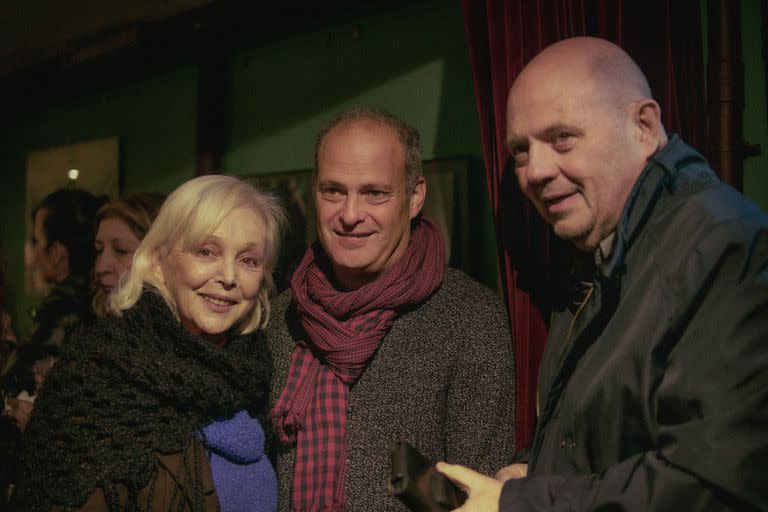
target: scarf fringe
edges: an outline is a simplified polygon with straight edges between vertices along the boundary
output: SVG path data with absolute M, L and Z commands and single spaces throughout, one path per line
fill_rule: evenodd
M 268 415 L 274 426 L 278 438 L 282 443 L 286 444 L 295 442 L 299 431 L 303 429 L 304 410 L 297 411 L 293 409 L 288 410 L 274 411 Z

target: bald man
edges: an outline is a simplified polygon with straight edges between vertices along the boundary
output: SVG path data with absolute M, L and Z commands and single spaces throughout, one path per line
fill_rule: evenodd
M 676 136 L 667 137 L 660 120 L 660 106 L 652 99 L 646 78 L 626 53 L 606 40 L 578 38 L 559 42 L 545 49 L 520 72 L 509 93 L 506 137 L 520 187 L 559 236 L 572 242 L 588 263 L 586 285 L 553 315 L 546 351 L 541 365 L 537 429 L 525 463 L 507 467 L 494 480 L 456 465 L 438 464 L 438 468 L 467 490 L 469 498 L 460 511 L 571 510 L 768 510 L 768 253 L 768 215 L 717 178 L 703 157 Z

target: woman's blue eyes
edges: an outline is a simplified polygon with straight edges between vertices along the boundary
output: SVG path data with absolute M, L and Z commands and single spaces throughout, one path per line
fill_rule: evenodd
M 255 267 L 258 267 L 260 264 L 259 260 L 256 259 L 256 258 L 248 257 L 242 260 L 244 264 Z
M 244 264 L 248 266 L 257 267 L 261 265 L 261 262 L 259 258 L 250 256 L 245 256 L 247 257 L 242 257 L 239 261 Z M 206 258 L 211 257 L 216 255 L 215 251 L 211 249 L 207 248 L 201 248 L 197 250 L 196 254 L 201 257 Z

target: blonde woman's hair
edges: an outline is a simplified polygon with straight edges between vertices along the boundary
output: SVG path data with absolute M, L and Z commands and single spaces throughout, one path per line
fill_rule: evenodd
M 235 177 L 220 175 L 208 175 L 189 180 L 176 189 L 165 201 L 157 217 L 136 251 L 132 268 L 121 280 L 118 290 L 108 298 L 108 310 L 119 316 L 126 310 L 135 305 L 145 288 L 153 290 L 163 298 L 178 319 L 178 309 L 172 296 L 155 269 L 155 262 L 162 261 L 174 246 L 180 243 L 182 250 L 193 250 L 201 245 L 207 237 L 213 233 L 229 213 L 240 208 L 248 208 L 262 216 L 266 229 L 264 244 L 264 278 L 253 310 L 232 329 L 237 334 L 246 334 L 263 328 L 269 320 L 270 306 L 269 298 L 274 286 L 272 273 L 277 262 L 281 231 L 285 223 L 285 214 L 278 200 L 274 197 Z

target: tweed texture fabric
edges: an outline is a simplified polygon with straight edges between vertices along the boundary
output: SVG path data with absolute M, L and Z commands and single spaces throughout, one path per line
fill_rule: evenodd
M 408 249 L 401 259 L 374 281 L 352 291 L 338 291 L 331 282 L 329 264 L 319 243 L 315 243 L 307 252 L 292 278 L 292 290 L 302 326 L 309 335 L 298 342 L 293 354 L 286 386 L 273 412 L 277 434 L 285 442 L 297 440 L 297 462 L 293 479 L 292 511 L 326 512 L 343 511 L 345 506 L 344 481 L 346 470 L 346 421 L 349 387 L 357 381 L 400 311 L 425 299 L 438 287 L 442 280 L 445 256 L 443 241 L 437 228 L 426 219 L 421 219 L 412 231 Z
M 347 512 L 392 511 L 402 512 L 408 510 L 388 493 L 391 448 L 397 440 L 409 441 L 431 459 L 462 463 L 490 475 L 512 460 L 514 449 L 514 371 L 512 347 L 504 306 L 499 297 L 461 272 L 447 266 L 441 286 L 428 298 L 407 308 L 394 322 L 358 380 L 350 389 L 346 419 L 347 445 L 345 493 Z M 289 290 L 273 300 L 272 321 L 264 332 L 274 369 L 270 395 L 270 402 L 275 404 L 285 386 L 292 355 L 297 342 L 307 339 Z M 277 463 L 280 512 L 290 511 L 296 453 L 296 443 L 276 443 L 271 448 Z
M 136 501 L 139 491 L 153 482 L 158 470 L 158 454 L 166 455 L 182 452 L 199 430 L 218 418 L 228 418 L 240 410 L 263 414 L 269 363 L 256 355 L 257 342 L 251 336 L 234 339 L 226 348 L 220 348 L 191 334 L 180 325 L 162 299 L 153 292 L 145 292 L 140 301 L 121 318 L 106 318 L 68 345 L 48 377 L 45 388 L 36 402 L 33 416 L 24 438 L 18 483 L 12 496 L 15 509 L 27 512 L 48 511 L 53 506 L 80 507 L 97 489 L 104 493 L 109 510 L 142 510 L 147 507 Z M 203 510 L 202 469 L 198 458 L 186 467 L 183 487 L 175 491 L 187 511 Z M 120 503 L 118 485 L 127 488 L 127 502 Z

